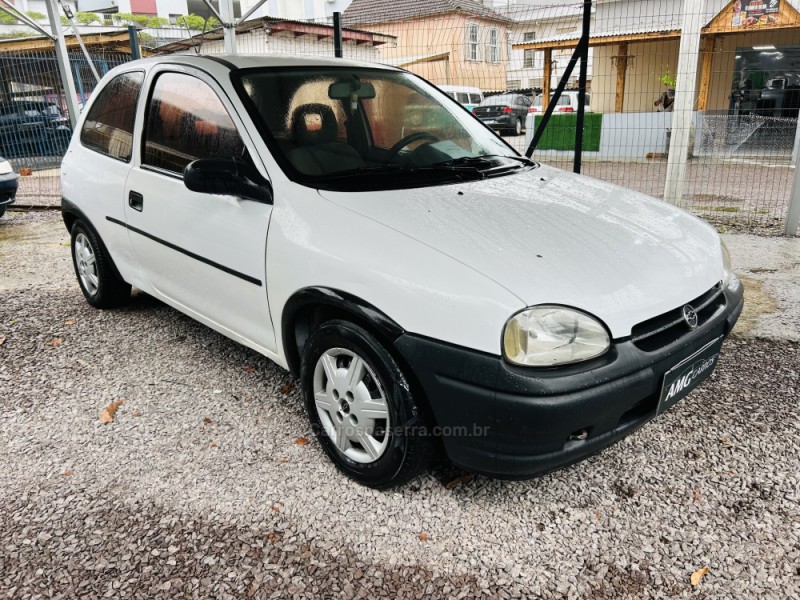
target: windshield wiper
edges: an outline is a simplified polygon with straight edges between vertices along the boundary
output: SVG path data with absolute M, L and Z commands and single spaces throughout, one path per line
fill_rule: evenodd
M 536 163 L 527 158 L 519 156 L 514 156 L 490 154 L 486 155 L 470 156 L 456 158 L 436 163 L 432 166 L 449 166 L 468 165 L 485 164 L 496 158 L 502 158 L 516 161 L 521 163 L 526 166 L 535 166 Z
M 316 181 L 327 181 L 343 179 L 354 179 L 379 175 L 383 176 L 400 175 L 404 176 L 411 175 L 450 175 L 454 174 L 460 176 L 464 175 L 480 179 L 484 178 L 483 172 L 475 166 L 443 164 L 420 167 L 405 167 L 397 165 L 386 165 L 368 166 L 330 173 L 319 177 Z

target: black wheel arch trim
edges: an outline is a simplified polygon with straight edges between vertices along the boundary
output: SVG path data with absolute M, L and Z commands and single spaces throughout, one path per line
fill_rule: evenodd
M 299 314 L 306 308 L 313 307 L 332 309 L 350 316 L 374 330 L 392 343 L 406 332 L 398 323 L 372 304 L 352 294 L 332 288 L 315 286 L 303 288 L 295 292 L 284 305 L 281 318 L 283 347 L 290 372 L 299 377 L 301 358 L 296 339 L 296 321 Z
M 120 281 L 124 281 L 113 259 L 96 227 L 84 212 L 73 203 L 64 197 L 61 197 L 61 211 L 63 220 L 68 232 L 71 234 L 73 225 L 75 220 L 80 220 L 84 225 L 90 229 L 103 247 L 103 250 L 112 268 L 114 274 Z M 70 223 L 70 216 L 74 218 Z

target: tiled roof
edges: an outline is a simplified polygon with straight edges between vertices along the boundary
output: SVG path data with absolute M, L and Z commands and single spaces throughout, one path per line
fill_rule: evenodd
M 510 19 L 486 7 L 474 0 L 353 0 L 343 14 L 343 24 L 348 25 L 371 24 L 399 21 L 452 13 L 463 13 L 508 23 Z

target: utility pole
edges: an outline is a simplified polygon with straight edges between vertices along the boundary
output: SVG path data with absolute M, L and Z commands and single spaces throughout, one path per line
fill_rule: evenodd
M 236 24 L 235 20 L 232 0 L 219 0 L 220 19 L 222 23 L 224 37 L 223 44 L 225 54 L 236 54 L 236 45 L 235 32 Z
M 705 6 L 705 0 L 683 0 L 683 20 L 679 52 L 675 97 L 673 105 L 672 127 L 664 195 L 665 201 L 678 205 L 682 199 L 685 185 L 688 151 L 693 115 L 701 36 Z

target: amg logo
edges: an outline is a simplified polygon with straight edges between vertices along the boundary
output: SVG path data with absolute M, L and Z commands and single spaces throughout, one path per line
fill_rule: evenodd
M 717 355 L 710 358 L 699 360 L 685 370 L 672 384 L 665 399 L 666 402 L 677 394 L 689 387 L 699 376 L 714 366 Z

